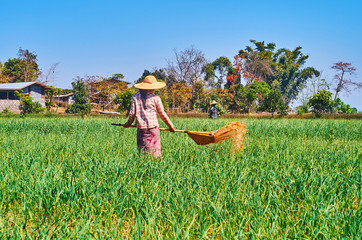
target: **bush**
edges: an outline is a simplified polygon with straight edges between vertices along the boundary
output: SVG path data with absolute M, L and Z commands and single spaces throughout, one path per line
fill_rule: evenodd
M 223 108 L 220 104 L 216 104 L 215 109 L 216 107 L 217 112 L 217 116 L 219 117 L 223 115 L 224 114 L 228 114 L 228 111 Z
M 337 98 L 334 102 L 334 111 L 337 111 L 335 112 L 340 113 L 353 114 L 357 113 L 357 112 L 355 108 L 351 108 L 349 104 L 346 104 L 339 99 L 341 98 Z
M 91 104 L 78 104 L 74 103 L 76 104 L 70 104 L 67 106 L 66 113 L 75 114 L 87 115 L 88 114 L 91 112 L 92 106 Z
M 331 99 L 332 93 L 326 90 L 319 90 L 317 94 L 316 92 L 309 100 L 307 104 L 312 108 L 312 112 L 315 113 L 316 117 L 321 117 L 322 115 L 322 113 L 328 113 L 332 112 L 333 108 L 333 100 Z
M 88 90 L 85 85 L 84 83 L 79 80 L 72 82 L 74 96 L 73 97 L 75 103 L 74 104 L 70 104 L 67 106 L 66 113 L 76 114 L 78 113 L 84 115 L 86 115 L 90 113 L 92 108 L 92 105 L 88 103 Z
M 128 116 L 128 113 L 130 109 L 133 95 L 136 93 L 136 89 L 134 88 L 129 88 L 117 94 L 115 99 L 114 102 L 115 104 L 119 104 L 117 111 L 120 112 L 126 111 Z
M 309 108 L 307 104 L 302 104 L 304 105 L 298 106 L 297 110 L 297 114 L 301 116 L 302 115 L 306 113 L 309 113 Z
M 20 99 L 20 103 L 19 110 L 21 110 L 21 114 L 24 115 L 28 114 L 29 113 L 39 113 L 44 112 L 45 109 L 42 106 L 39 102 L 33 102 L 33 98 L 31 96 L 25 95 L 25 94 L 21 92 L 15 91 L 15 95 Z
M 265 111 L 272 113 L 272 117 L 274 114 L 274 112 L 276 112 L 281 115 L 279 116 L 283 116 L 287 115 L 288 105 L 284 103 L 281 91 L 279 87 L 275 86 L 265 98 L 261 107 L 260 106 L 260 110 Z
M 5 115 L 12 114 L 12 112 L 7 108 L 3 109 L 4 110 L 0 113 Z
M 48 118 L 53 117 L 55 116 L 55 115 L 49 112 L 48 111 L 45 115 L 44 113 L 44 117 L 50 117 Z

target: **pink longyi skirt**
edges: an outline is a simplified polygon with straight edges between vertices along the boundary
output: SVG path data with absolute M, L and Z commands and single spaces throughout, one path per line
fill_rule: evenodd
M 139 150 L 145 152 L 143 153 L 148 153 L 152 155 L 153 157 L 157 158 L 161 157 L 161 146 L 160 135 L 160 131 L 159 127 L 155 127 L 155 128 L 146 129 L 142 129 L 138 128 L 137 131 L 137 146 Z

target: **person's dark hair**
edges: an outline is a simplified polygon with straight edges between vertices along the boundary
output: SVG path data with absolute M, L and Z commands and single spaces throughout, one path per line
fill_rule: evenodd
M 140 95 L 141 93 L 141 98 L 144 99 L 146 99 L 148 90 L 140 89 L 139 88 Z
M 142 106 L 145 110 L 146 107 L 146 99 L 148 91 L 149 90 L 139 89 L 140 94 L 141 94 Z

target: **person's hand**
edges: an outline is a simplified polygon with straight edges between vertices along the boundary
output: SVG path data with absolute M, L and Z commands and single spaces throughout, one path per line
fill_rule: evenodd
M 128 122 L 127 122 L 123 125 L 124 128 L 128 128 L 132 125 Z
M 173 127 L 169 127 L 169 131 L 171 132 L 175 132 L 175 128 L 172 126 Z

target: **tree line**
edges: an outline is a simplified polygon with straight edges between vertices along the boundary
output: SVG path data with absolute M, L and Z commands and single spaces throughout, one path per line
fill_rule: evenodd
M 335 77 L 329 80 L 323 79 L 320 71 L 313 67 L 306 66 L 308 55 L 303 54 L 301 46 L 291 50 L 284 48 L 277 48 L 276 44 L 250 40 L 251 45 L 239 50 L 232 61 L 223 55 L 213 61 L 207 60 L 203 52 L 193 47 L 180 51 L 174 50 L 174 58 L 167 61 L 167 66 L 150 70 L 144 70 L 143 74 L 134 82 L 141 82 L 148 75 L 153 74 L 158 80 L 166 82 L 167 87 L 156 92 L 162 99 L 164 105 L 169 111 L 180 112 L 196 111 L 201 112 L 209 112 L 210 102 L 214 100 L 218 102 L 217 108 L 219 113 L 247 113 L 259 111 L 265 111 L 283 115 L 288 113 L 291 103 L 298 99 L 302 101 L 302 105 L 297 108 L 299 114 L 312 111 L 318 114 L 330 112 L 353 113 L 357 111 L 341 101 L 340 96 L 342 92 L 350 92 L 356 88 L 361 88 L 362 84 L 351 80 L 356 70 L 351 63 L 339 62 L 330 66 L 336 73 Z M 137 90 L 127 87 L 122 74 L 118 73 L 109 78 L 94 76 L 76 77 L 72 84 L 76 101 L 74 105 L 68 107 L 68 112 L 73 112 L 89 110 L 94 102 L 102 109 L 118 107 L 118 111 L 128 111 L 132 95 Z M 45 81 L 54 78 L 54 74 L 57 64 L 53 65 L 46 74 L 41 73 L 37 64 L 37 56 L 27 50 L 19 49 L 18 58 L 10 59 L 2 65 L 0 62 L 0 82 Z M 51 97 L 62 90 L 53 88 L 48 94 L 48 106 L 52 106 Z M 86 104 L 81 107 L 76 107 L 76 104 Z M 82 97 L 75 96 L 82 91 Z M 83 99 L 78 103 L 77 98 Z

